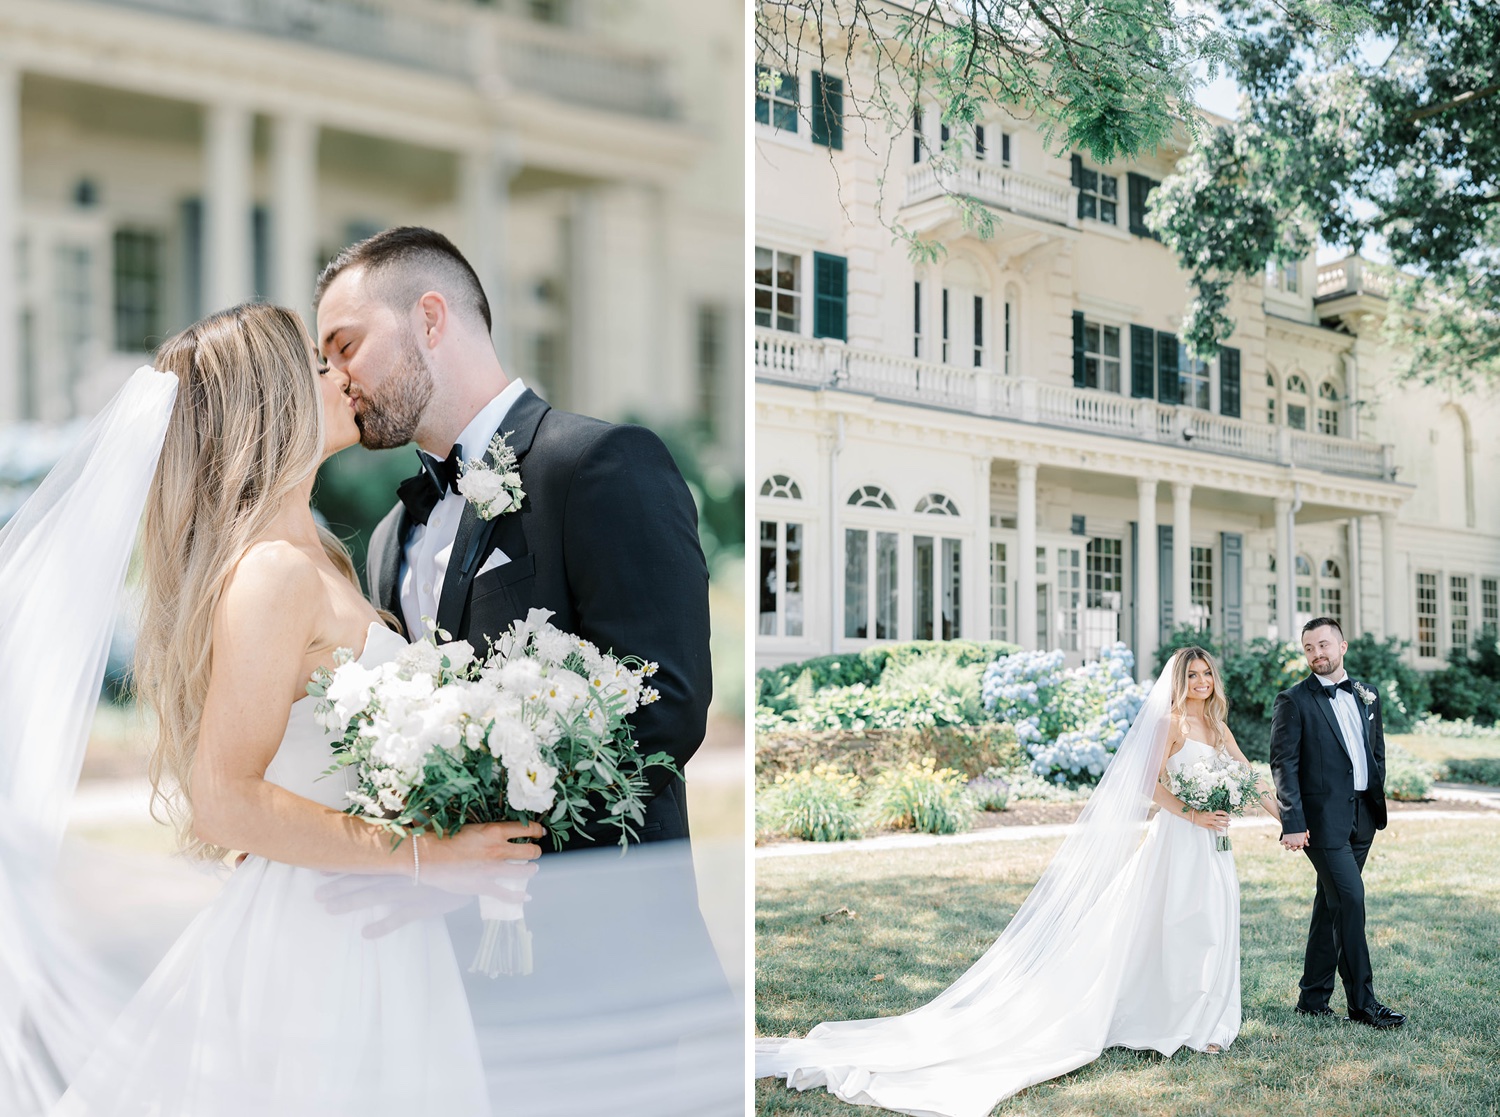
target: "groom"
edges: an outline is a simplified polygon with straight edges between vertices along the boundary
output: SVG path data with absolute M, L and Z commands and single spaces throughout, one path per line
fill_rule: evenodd
M 347 374 L 363 446 L 381 450 L 416 442 L 422 467 L 397 489 L 400 500 L 375 529 L 369 549 L 368 584 L 374 602 L 402 619 L 413 640 L 429 633 L 429 621 L 480 651 L 532 608 L 552 610 L 552 623 L 618 656 L 637 656 L 660 665 L 652 683 L 661 697 L 631 718 L 641 753 L 667 752 L 681 772 L 702 741 L 711 692 L 707 567 L 698 541 L 695 505 L 661 439 L 642 427 L 620 426 L 556 410 L 502 369 L 492 344 L 490 307 L 474 270 L 447 237 L 426 228 L 388 229 L 343 250 L 323 269 L 315 289 L 318 347 L 329 365 Z M 518 509 L 485 520 L 458 490 L 460 460 L 483 458 L 495 434 L 502 434 L 516 456 L 524 496 Z M 647 771 L 651 788 L 638 838 L 648 842 L 689 836 L 684 781 L 658 768 Z M 598 819 L 568 840 L 569 847 L 607 846 L 619 833 Z
M 1337 619 L 1321 617 L 1310 620 L 1302 630 L 1303 651 L 1313 674 L 1275 698 L 1271 740 L 1271 766 L 1280 806 L 1283 847 L 1304 851 L 1316 870 L 1317 884 L 1296 1011 L 1304 1015 L 1333 1016 L 1329 1004 L 1336 970 L 1344 986 L 1349 1020 L 1381 1029 L 1398 1028 L 1406 1018 L 1376 1000 L 1366 933 L 1362 870 L 1376 831 L 1388 822 L 1384 793 L 1385 746 L 1378 692 L 1349 678 L 1342 665 L 1347 646 Z

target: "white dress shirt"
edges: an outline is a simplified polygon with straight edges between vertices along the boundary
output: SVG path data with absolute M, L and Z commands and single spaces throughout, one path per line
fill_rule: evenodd
M 1353 787 L 1358 792 L 1368 789 L 1368 768 L 1364 745 L 1361 705 L 1356 695 L 1340 689 L 1337 684 L 1348 676 L 1341 670 L 1337 679 L 1320 677 L 1320 681 L 1329 692 L 1337 722 L 1353 767 Z
M 432 631 L 422 618 L 436 620 L 441 593 L 456 535 L 466 502 L 460 494 L 448 489 L 433 509 L 426 525 L 414 524 L 403 547 L 401 565 L 398 575 L 399 598 L 407 630 L 413 639 L 421 639 Z M 480 459 L 494 434 L 500 430 L 514 402 L 527 389 L 520 379 L 509 381 L 506 388 L 475 415 L 456 441 L 462 447 L 465 459 Z M 510 560 L 497 550 L 485 565 L 488 569 Z

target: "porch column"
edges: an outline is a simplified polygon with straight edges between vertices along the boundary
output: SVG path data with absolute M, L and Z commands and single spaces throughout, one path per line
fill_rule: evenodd
M 251 237 L 252 113 L 243 105 L 225 102 L 211 105 L 206 111 L 205 164 L 205 195 L 207 206 L 207 253 L 205 313 L 212 313 L 242 302 L 253 296 Z
M 1189 622 L 1191 613 L 1191 506 L 1192 484 L 1185 482 L 1173 482 L 1173 567 L 1172 572 L 1174 628 Z
M 1016 622 L 1017 643 L 1025 650 L 1037 650 L 1037 575 L 1036 553 L 1037 531 L 1037 484 L 1038 466 L 1031 462 L 1018 462 L 1017 467 L 1017 531 L 1018 535 Z
M 1359 517 L 1351 517 L 1345 524 L 1347 562 L 1345 584 L 1345 612 L 1343 622 L 1347 628 L 1346 638 L 1357 635 L 1365 630 L 1362 602 L 1362 543 Z
M 477 273 L 490 307 L 493 339 L 498 357 L 510 377 L 519 376 L 522 370 L 511 366 L 517 353 L 510 327 L 505 263 L 508 257 L 508 207 L 510 182 L 518 168 L 510 155 L 510 146 L 502 136 L 494 136 L 481 146 L 461 154 L 459 174 L 460 205 L 466 242 L 461 248 Z
M 1381 556 L 1384 637 L 1395 636 L 1405 638 L 1411 637 L 1400 621 L 1400 603 L 1402 579 L 1398 569 L 1395 542 L 1396 515 L 1392 512 L 1381 512 L 1379 516 L 1381 531 Z
M 273 180 L 272 231 L 273 237 L 271 298 L 276 304 L 293 309 L 306 316 L 311 313 L 316 261 L 315 231 L 317 206 L 316 173 L 318 126 L 305 116 L 289 113 L 274 118 L 272 129 L 272 174 Z
M 1138 479 L 1137 548 L 1135 557 L 1136 675 L 1138 680 L 1144 681 L 1151 677 L 1155 652 L 1158 646 L 1160 618 L 1157 524 L 1157 479 Z
M 25 393 L 21 380 L 20 293 L 17 279 L 21 199 L 21 122 L 20 111 L 21 71 L 7 59 L 0 58 L 0 426 L 23 417 L 20 410 Z
M 1278 604 L 1276 618 L 1278 640 L 1285 642 L 1296 642 L 1298 638 L 1295 628 L 1295 558 L 1293 552 L 1292 527 L 1292 501 L 1288 499 L 1277 499 L 1274 504 L 1275 514 L 1277 557 L 1277 584 Z
M 963 565 L 964 594 L 962 630 L 963 639 L 986 640 L 993 638 L 990 623 L 991 587 L 989 574 L 991 458 L 987 455 L 971 460 L 973 475 L 972 495 L 969 501 L 972 508 L 973 530 L 967 546 L 968 553 Z

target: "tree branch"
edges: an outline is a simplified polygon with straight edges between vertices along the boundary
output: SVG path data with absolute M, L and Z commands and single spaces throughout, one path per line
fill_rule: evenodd
M 1500 91 L 1500 82 L 1496 82 L 1476 90 L 1469 91 L 1447 101 L 1419 109 L 1405 115 L 1404 120 L 1413 122 L 1432 117 L 1453 109 L 1461 107 L 1475 100 L 1487 97 Z

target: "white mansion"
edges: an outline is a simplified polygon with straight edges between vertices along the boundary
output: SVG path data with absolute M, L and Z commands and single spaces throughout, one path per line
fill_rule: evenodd
M 607 417 L 710 421 L 721 434 L 727 465 L 743 459 L 743 21 L 735 6 L 672 0 L 230 0 L 0 0 L 0 397 L 0 423 L 91 415 L 161 339 L 206 312 L 257 296 L 308 312 L 313 281 L 323 261 L 350 241 L 391 224 L 423 223 L 447 232 L 473 260 L 491 295 L 502 358 L 553 402 Z
M 1496 401 L 1396 382 L 1378 336 L 1384 304 L 1379 272 L 1357 257 L 1319 266 L 1312 261 L 1238 285 L 1231 311 L 1238 325 L 1228 345 L 1211 364 L 1191 360 L 1176 335 L 1189 296 L 1183 271 L 1143 225 L 1146 194 L 1180 151 L 1111 167 L 1047 152 L 1035 127 L 997 115 L 967 136 L 949 137 L 935 104 L 920 108 L 903 134 L 842 117 L 842 80 L 812 69 L 756 84 L 755 485 L 759 554 L 757 665 L 763 666 L 895 640 L 998 638 L 1084 660 L 1115 639 L 1132 645 L 1145 675 L 1163 634 L 1185 621 L 1228 641 L 1295 632 L 1312 614 L 1335 614 L 1347 630 L 1409 639 L 1412 663 L 1435 667 L 1500 613 L 1500 455 Z M 967 232 L 943 186 L 981 202 L 996 218 L 991 239 Z M 887 226 L 896 223 L 944 246 L 937 264 L 915 264 Z M 926 149 L 952 138 L 965 147 L 952 182 L 940 183 Z

